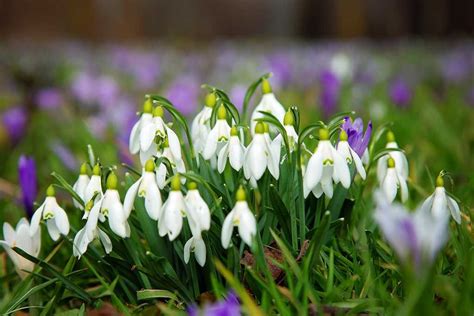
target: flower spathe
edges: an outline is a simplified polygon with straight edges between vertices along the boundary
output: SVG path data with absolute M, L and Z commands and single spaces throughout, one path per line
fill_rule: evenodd
M 236 203 L 233 209 L 227 215 L 222 225 L 221 240 L 222 246 L 226 249 L 229 247 L 233 230 L 235 226 L 237 226 L 240 237 L 247 245 L 251 246 L 254 238 L 257 232 L 257 223 L 254 215 L 250 209 L 246 200 L 246 195 L 244 190 L 241 186 L 236 193 Z
M 14 251 L 12 248 L 17 247 L 32 256 L 37 257 L 40 251 L 41 239 L 40 229 L 38 228 L 32 236 L 30 233 L 30 224 L 26 218 L 22 218 L 17 224 L 15 229 L 8 223 L 3 223 L 3 232 L 4 240 L 0 240 L 0 243 L 3 247 L 14 264 L 17 271 L 21 278 L 25 278 L 28 274 L 27 272 L 32 272 L 34 268 L 35 264 Z
M 86 188 L 90 181 L 90 179 L 88 175 L 87 174 L 87 164 L 83 163 L 85 164 L 82 164 L 80 170 L 80 174 L 73 186 L 73 189 L 84 202 L 85 200 L 85 196 Z M 73 203 L 75 207 L 80 209 L 84 209 L 82 205 L 77 201 L 73 198 Z
M 352 164 L 354 162 L 357 171 L 363 180 L 364 179 L 366 178 L 366 172 L 359 156 L 350 146 L 348 141 L 348 137 L 347 133 L 343 130 L 341 130 L 340 136 L 340 140 L 337 145 L 337 152 L 345 159 L 348 164 Z
M 124 202 L 124 211 L 127 217 L 128 217 L 133 207 L 133 204 L 137 195 L 142 198 L 144 198 L 144 203 L 148 216 L 154 220 L 158 220 L 161 214 L 162 204 L 161 194 L 159 190 L 154 171 L 155 165 L 153 159 L 149 159 L 146 163 L 142 175 L 127 191 Z
M 250 128 L 252 134 L 254 134 L 255 128 L 259 118 L 261 118 L 265 115 L 259 112 L 268 112 L 275 116 L 282 124 L 285 113 L 285 109 L 282 104 L 278 101 L 272 91 L 271 85 L 267 79 L 263 79 L 262 84 L 262 91 L 263 95 L 261 100 L 259 104 L 255 108 L 253 112 L 251 117 Z M 272 126 L 272 132 L 274 132 L 273 128 Z
M 201 111 L 197 114 L 192 123 L 191 128 L 191 136 L 193 140 L 193 145 L 197 153 L 203 153 L 204 149 L 207 139 L 211 129 L 210 126 L 210 121 L 212 113 L 213 108 L 216 103 L 216 97 L 214 93 L 211 93 L 206 96 L 206 100 L 205 105 Z
M 30 236 L 35 236 L 39 228 L 41 220 L 45 220 L 49 234 L 54 241 L 58 240 L 61 234 L 67 236 L 69 232 L 70 227 L 68 218 L 66 212 L 58 204 L 55 197 L 55 191 L 52 185 L 50 185 L 47 190 L 47 196 L 43 204 L 37 209 L 33 215 L 31 222 L 30 231 Z
M 408 198 L 408 190 L 405 178 L 401 176 L 396 168 L 395 160 L 390 156 L 386 161 L 387 167 L 384 176 L 379 178 L 379 183 L 382 189 L 383 194 L 385 194 L 385 198 L 390 202 L 392 202 L 396 199 L 398 189 L 400 189 L 400 197 L 402 202 L 405 202 Z
M 228 159 L 230 165 L 234 170 L 238 171 L 242 168 L 244 159 L 245 149 L 244 145 L 241 143 L 236 126 L 232 126 L 230 133 L 230 138 L 228 142 L 222 147 L 218 155 L 217 168 L 219 173 L 223 172 L 225 168 Z
M 203 159 L 209 160 L 217 156 L 224 144 L 229 140 L 230 136 L 230 132 L 231 128 L 227 122 L 227 111 L 224 105 L 221 105 L 217 111 L 217 120 L 214 126 L 209 133 L 204 147 L 203 154 Z
M 152 121 L 153 117 L 152 115 L 153 105 L 151 99 L 147 98 L 145 101 L 143 108 L 144 108 L 143 113 L 138 121 L 134 125 L 131 131 L 129 143 L 129 149 L 132 154 L 137 154 L 140 150 L 140 137 L 142 128 Z
M 181 181 L 179 176 L 175 175 L 171 181 L 171 190 L 166 201 L 163 205 L 161 215 L 158 221 L 158 225 L 159 235 L 162 237 L 168 235 L 170 241 L 172 241 L 178 237 L 182 229 L 183 223 L 183 217 L 185 217 L 187 213 L 186 208 L 184 197 L 181 191 Z
M 448 217 L 450 213 L 454 220 L 459 224 L 461 223 L 461 215 L 459 206 L 457 202 L 447 194 L 444 185 L 444 181 L 441 175 L 436 179 L 436 188 L 433 194 L 428 197 L 423 203 L 422 208 L 432 214 L 434 218 Z
M 243 165 L 245 178 L 249 179 L 258 180 L 262 177 L 267 168 L 275 179 L 279 179 L 279 168 L 281 144 L 281 138 L 272 142 L 268 133 L 268 126 L 264 123 L 260 122 L 255 125 L 255 133 L 251 142 L 245 152 Z
M 332 198 L 333 194 L 333 184 L 341 183 L 344 188 L 349 188 L 351 182 L 351 178 L 349 168 L 345 159 L 333 146 L 329 140 L 329 131 L 323 127 L 319 132 L 320 140 L 314 153 L 309 160 L 305 172 L 303 180 L 303 188 L 305 198 L 311 191 L 318 198 L 324 193 L 328 198 Z

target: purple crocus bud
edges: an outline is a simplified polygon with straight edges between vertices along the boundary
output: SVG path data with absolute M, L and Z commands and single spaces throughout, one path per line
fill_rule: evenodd
M 448 233 L 448 216 L 434 217 L 427 209 L 420 207 L 414 212 L 410 212 L 402 205 L 397 203 L 391 204 L 386 200 L 385 195 L 379 191 L 375 192 L 376 207 L 374 217 L 380 228 L 385 238 L 394 250 L 403 265 L 419 273 L 428 266 L 432 264 L 438 253 L 447 241 Z
M 323 115 L 327 118 L 337 110 L 337 105 L 339 98 L 341 84 L 340 80 L 335 73 L 327 69 L 321 73 L 319 80 L 321 88 L 320 103 L 322 107 Z
M 400 107 L 407 107 L 411 101 L 412 97 L 412 92 L 406 81 L 402 79 L 397 79 L 390 84 L 389 90 L 389 94 L 390 98 L 394 104 Z
M 188 308 L 188 315 L 193 316 L 203 315 L 208 316 L 241 316 L 241 311 L 240 304 L 236 295 L 232 292 L 230 292 L 226 299 L 219 301 L 215 303 L 206 305 L 201 309 L 200 309 L 195 305 Z
M 46 88 L 41 90 L 36 94 L 36 95 L 35 99 L 38 106 L 43 109 L 56 109 L 62 105 L 64 101 L 60 90 L 56 88 Z
M 34 209 L 34 202 L 36 198 L 38 189 L 35 160 L 31 157 L 29 157 L 22 155 L 19 160 L 18 167 L 18 174 L 22 197 L 21 197 L 24 207 L 29 218 L 33 215 Z
M 27 113 L 25 109 L 19 106 L 11 108 L 4 112 L 1 121 L 12 143 L 17 143 L 21 139 L 25 132 L 27 121 Z
M 197 105 L 200 88 L 199 84 L 194 76 L 190 75 L 186 75 L 179 77 L 169 86 L 166 94 L 170 100 L 181 113 L 185 115 L 189 115 L 195 112 Z
M 368 146 L 371 137 L 372 129 L 372 123 L 370 120 L 364 134 L 364 127 L 363 122 L 361 118 L 356 118 L 352 123 L 352 119 L 349 117 L 345 117 L 344 122 L 341 127 L 348 135 L 348 141 L 351 148 L 361 157 L 363 156 Z

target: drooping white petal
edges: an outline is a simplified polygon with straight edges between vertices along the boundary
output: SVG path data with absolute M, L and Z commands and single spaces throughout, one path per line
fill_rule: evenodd
M 156 136 L 156 132 L 157 128 L 153 122 L 151 122 L 142 127 L 140 133 L 140 151 L 147 151 L 153 143 Z
M 210 132 L 207 138 L 202 155 L 204 159 L 209 160 L 215 153 L 217 148 L 218 138 L 218 131 L 216 127 L 214 127 Z
M 226 143 L 221 149 L 218 154 L 217 165 L 217 169 L 219 173 L 222 173 L 224 170 L 226 165 L 227 159 L 227 158 L 229 155 L 229 143 Z
M 202 267 L 205 265 L 206 259 L 206 247 L 204 242 L 202 238 L 195 238 L 194 241 L 194 252 L 196 260 L 201 267 Z
M 185 243 L 184 248 L 184 256 L 183 258 L 185 263 L 188 264 L 189 262 L 190 257 L 191 249 L 194 239 L 194 237 L 192 237 Z
M 320 151 L 316 150 L 315 154 L 312 155 L 308 162 L 308 163 L 303 179 L 304 188 L 308 191 L 305 194 L 305 198 L 309 193 L 316 185 L 316 184 L 320 182 L 322 176 L 323 170 L 323 159 L 322 155 Z
M 118 191 L 114 190 L 107 190 L 106 194 L 104 195 L 104 199 L 102 203 L 102 210 L 108 210 L 108 219 L 109 225 L 112 231 L 119 236 L 123 238 L 127 238 L 127 232 L 125 224 L 126 220 L 122 204 L 121 204 L 119 196 Z
M 109 236 L 103 231 L 100 229 L 98 229 L 98 235 L 101 242 L 103 246 L 106 253 L 109 254 L 112 250 L 112 243 Z
M 245 163 L 249 169 L 249 174 L 257 180 L 259 180 L 262 176 L 265 171 L 268 162 L 267 157 L 268 153 L 266 150 L 266 146 L 265 141 L 262 134 L 256 134 L 254 137 L 247 150 L 246 160 Z
M 437 218 L 440 217 L 449 216 L 447 206 L 447 200 L 445 190 L 443 187 L 437 187 L 435 191 L 431 210 L 432 215 Z
M 332 146 L 331 151 L 332 149 L 332 154 L 334 161 L 334 171 L 337 175 L 337 176 L 343 187 L 348 188 L 349 188 L 351 182 L 351 178 L 349 169 L 346 161 Z
M 235 211 L 233 209 L 226 217 L 224 221 L 222 226 L 221 237 L 221 241 L 223 248 L 227 249 L 229 247 L 233 230 L 233 219 Z
M 402 202 L 406 202 L 408 200 L 409 194 L 407 184 L 405 179 L 401 177 L 397 174 L 399 186 L 400 188 L 401 200 Z
M 392 203 L 395 199 L 397 194 L 397 189 L 398 183 L 397 176 L 395 168 L 388 168 L 387 171 L 385 178 L 382 184 L 382 188 L 388 201 Z
M 96 201 L 98 201 L 102 196 L 102 192 L 101 177 L 97 175 L 93 175 L 90 180 L 86 187 L 84 195 L 84 203 L 86 204 L 92 199 L 94 195 L 98 194 L 95 200 Z
M 129 142 L 129 149 L 132 154 L 137 154 L 140 148 L 139 140 L 140 128 L 140 120 L 139 119 L 134 125 L 131 131 Z
M 239 209 L 239 221 L 238 228 L 239 234 L 242 239 L 247 245 L 252 246 L 252 240 L 256 233 L 256 220 L 254 215 L 248 207 L 247 202 L 243 202 L 237 202 L 237 204 L 242 203 L 242 205 Z
M 60 233 L 66 236 L 68 235 L 70 228 L 69 221 L 66 212 L 56 203 L 54 211 L 54 221 Z M 48 222 L 50 221 L 52 220 L 48 220 Z
M 323 166 L 323 174 L 321 178 L 321 183 L 320 181 L 322 191 L 323 191 L 328 198 L 332 198 L 333 194 L 333 184 L 331 175 L 332 175 L 334 171 L 334 167 L 329 165 L 325 165 L 327 166 Z
M 447 204 L 450 211 L 451 215 L 458 224 L 462 223 L 461 222 L 461 215 L 459 206 L 456 201 L 449 196 L 447 196 Z
M 175 159 L 181 159 L 182 156 L 181 151 L 181 145 L 179 139 L 176 134 L 173 130 L 166 126 L 167 127 L 165 127 L 168 139 L 169 147 Z
M 142 178 L 139 178 L 128 190 L 125 196 L 124 203 L 124 213 L 127 218 L 128 218 L 133 208 L 134 203 Z
M 80 198 L 84 201 L 85 190 L 90 180 L 89 176 L 85 174 L 80 174 L 76 182 L 74 183 L 73 188 L 74 192 L 76 192 Z M 74 199 L 73 198 L 73 203 L 76 208 L 83 209 L 83 207 L 79 202 Z
M 60 235 L 59 229 L 58 228 L 54 220 L 55 219 L 51 219 L 46 221 L 48 232 L 53 241 L 57 241 L 59 239 Z
M 145 203 L 145 207 L 148 214 L 153 220 L 158 220 L 161 214 L 162 205 L 162 201 L 160 192 L 158 187 L 155 181 L 155 177 L 154 173 L 150 172 L 145 172 L 143 182 L 146 183 Z
M 16 235 L 15 231 L 11 225 L 7 222 L 4 222 L 3 225 L 3 231 L 4 239 L 6 243 L 12 245 L 15 240 Z
M 366 172 L 362 162 L 360 158 L 356 152 L 349 147 L 350 152 L 354 162 L 357 171 L 363 180 L 367 179 L 366 178 Z
M 387 165 L 388 155 L 383 155 L 385 156 L 380 157 L 377 162 L 377 177 L 379 184 L 382 184 L 385 178 L 387 171 Z
M 236 136 L 231 136 L 229 142 L 229 153 L 228 153 L 230 165 L 234 170 L 238 171 L 242 168 L 244 156 L 244 150 L 245 150 L 238 137 Z
M 35 235 L 39 228 L 39 225 L 42 218 L 42 214 L 46 203 L 46 200 L 42 205 L 38 207 L 38 208 L 34 213 L 31 220 L 30 231 L 30 236 L 31 236 Z

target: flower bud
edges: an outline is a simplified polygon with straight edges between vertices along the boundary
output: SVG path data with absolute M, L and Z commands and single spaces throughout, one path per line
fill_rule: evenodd
M 216 102 L 216 95 L 214 93 L 210 93 L 206 95 L 205 100 L 205 106 L 213 108 L 215 106 Z
M 294 117 L 292 112 L 290 111 L 292 110 L 288 110 L 285 114 L 284 119 L 283 121 L 284 125 L 288 126 L 290 125 L 294 125 Z
M 269 79 L 263 79 L 262 82 L 262 93 L 265 94 L 272 93 L 272 88 L 268 80 Z
M 387 136 L 387 142 L 395 142 L 395 136 L 393 132 L 392 131 L 388 131 Z

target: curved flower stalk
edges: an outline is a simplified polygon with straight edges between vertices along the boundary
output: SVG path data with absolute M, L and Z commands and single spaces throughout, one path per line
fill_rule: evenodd
M 369 154 L 367 148 L 370 141 L 372 130 L 372 123 L 370 120 L 364 134 L 364 127 L 363 122 L 361 118 L 356 118 L 353 122 L 350 117 L 345 117 L 344 122 L 341 127 L 346 133 L 348 138 L 347 140 L 350 146 L 364 161 L 366 158 L 368 163 Z
M 101 204 L 96 204 L 91 200 L 86 206 L 86 208 L 89 213 L 90 214 L 84 227 L 78 231 L 74 239 L 73 244 L 73 255 L 79 258 L 87 251 L 88 246 L 94 239 L 99 238 L 103 246 L 106 253 L 109 254 L 112 250 L 112 243 L 108 235 L 102 230 L 97 226 L 101 209 Z
M 143 106 L 143 113 L 138 121 L 134 125 L 131 131 L 129 143 L 129 149 L 132 154 L 138 153 L 140 149 L 140 135 L 143 127 L 152 121 L 153 117 L 152 114 L 153 108 L 152 99 L 147 98 Z
M 85 204 L 86 204 L 93 199 L 94 199 L 94 203 L 96 203 L 100 200 L 102 199 L 103 195 L 102 189 L 101 174 L 101 168 L 99 164 L 96 164 L 93 169 L 92 175 L 89 182 L 86 187 L 84 191 L 84 198 L 83 200 Z M 85 211 L 84 216 L 83 218 L 87 218 L 89 212 Z M 78 193 L 79 195 L 79 192 L 75 192 Z
M 236 194 L 236 203 L 234 207 L 226 217 L 222 225 L 221 240 L 222 246 L 226 249 L 229 247 L 233 230 L 235 226 L 237 226 L 240 237 L 247 245 L 251 246 L 254 238 L 257 232 L 257 223 L 254 215 L 251 211 L 246 200 L 246 196 L 245 191 L 241 185 Z
M 263 175 L 267 168 L 275 179 L 279 179 L 279 170 L 281 143 L 279 140 L 271 142 L 268 132 L 268 126 L 266 123 L 258 122 L 255 126 L 255 134 L 251 142 L 245 151 L 243 169 L 244 167 L 244 174 L 246 179 L 255 180 L 259 180 Z
M 211 130 L 208 135 L 204 148 L 203 153 L 203 159 L 209 160 L 216 157 L 226 142 L 227 143 L 229 141 L 231 128 L 227 122 L 227 111 L 222 104 L 217 110 L 217 120 L 215 126 Z
M 181 153 L 181 149 L 178 138 L 169 138 L 163 142 L 163 148 L 162 152 L 158 154 L 158 157 L 163 157 L 167 159 L 170 163 L 174 173 L 184 173 L 186 170 L 184 162 Z M 164 188 L 168 171 L 164 162 L 161 162 L 156 171 L 156 180 L 158 185 L 160 189 Z
M 366 177 L 366 172 L 359 156 L 351 147 L 348 141 L 348 137 L 347 133 L 342 129 L 340 135 L 340 140 L 337 145 L 337 151 L 346 161 L 349 165 L 354 162 L 357 171 L 361 177 L 364 181 Z
M 250 125 L 251 132 L 253 135 L 259 118 L 262 118 L 264 115 L 260 111 L 268 112 L 275 116 L 282 124 L 283 122 L 285 110 L 282 104 L 278 101 L 272 91 L 272 87 L 267 79 L 262 79 L 262 91 L 263 95 L 261 100 L 259 104 L 255 108 L 252 114 L 251 119 L 251 127 Z M 273 133 L 277 131 L 273 126 L 270 131 Z
M 130 236 L 130 227 L 127 220 L 129 215 L 125 213 L 124 208 L 120 200 L 119 194 L 117 190 L 118 180 L 116 175 L 111 171 L 107 179 L 107 189 L 102 198 L 98 202 L 94 203 L 94 208 L 98 207 L 99 211 L 98 217 L 101 222 L 108 220 L 109 226 L 112 231 L 120 237 L 125 238 Z
M 377 165 L 377 172 L 379 183 L 384 176 L 387 171 L 387 160 L 391 157 L 394 159 L 396 168 L 398 175 L 404 179 L 408 179 L 409 171 L 409 167 L 407 159 L 404 153 L 398 150 L 394 150 L 379 159 Z M 387 134 L 387 141 L 386 148 L 399 148 L 397 142 L 396 144 L 394 133 L 390 131 Z
M 128 217 L 133 207 L 134 202 L 137 196 L 143 198 L 145 202 L 145 208 L 150 218 L 154 220 L 158 220 L 161 214 L 162 204 L 161 194 L 159 190 L 154 171 L 155 169 L 155 164 L 152 158 L 146 162 L 142 175 L 127 191 L 124 202 L 124 211 L 127 217 Z
M 320 139 L 317 147 L 314 153 L 309 160 L 304 174 L 303 183 L 304 196 L 307 197 L 311 191 L 318 199 L 324 193 L 328 198 L 332 198 L 333 194 L 333 184 L 341 183 L 344 188 L 349 188 L 351 181 L 350 173 L 347 162 L 341 154 L 334 148 L 329 139 L 329 130 L 323 128 L 319 130 L 319 135 Z
M 398 188 L 400 190 L 400 197 L 402 202 L 405 202 L 408 198 L 408 190 L 405 178 L 401 177 L 396 168 L 396 163 L 394 158 L 390 157 L 386 161 L 387 167 L 384 176 L 379 178 L 380 179 L 379 183 L 386 198 L 390 203 L 394 201 L 397 195 Z
M 171 181 L 171 190 L 166 201 L 163 205 L 161 215 L 158 221 L 158 225 L 159 235 L 162 237 L 168 235 L 170 241 L 172 241 L 178 237 L 182 229 L 183 221 L 183 217 L 185 217 L 187 213 L 187 209 L 183 195 L 181 191 L 181 181 L 179 176 L 175 175 Z
M 14 264 L 17 272 L 23 280 L 28 274 L 28 273 L 33 271 L 35 264 L 14 251 L 12 248 L 16 246 L 32 256 L 37 257 L 40 251 L 41 243 L 41 235 L 39 227 L 33 235 L 30 234 L 30 224 L 26 218 L 21 218 L 15 229 L 8 223 L 3 223 L 3 232 L 4 240 L 0 240 L 0 246 L 1 244 Z
M 436 217 L 419 207 L 414 213 L 410 212 L 401 205 L 397 203 L 392 204 L 386 198 L 384 193 L 377 191 L 375 195 L 376 207 L 374 217 L 381 229 L 383 234 L 396 253 L 402 263 L 410 268 L 419 271 L 432 264 L 437 254 L 441 249 L 447 240 L 448 234 L 448 217 Z
M 68 218 L 66 212 L 58 204 L 55 197 L 55 191 L 52 185 L 50 185 L 47 190 L 46 194 L 47 196 L 43 204 L 37 209 L 33 215 L 31 222 L 30 231 L 30 236 L 35 236 L 38 230 L 41 220 L 45 220 L 49 234 L 54 241 L 58 240 L 61 234 L 67 236 L 69 232 L 70 227 Z
M 201 111 L 197 114 L 192 123 L 191 128 L 191 134 L 193 141 L 193 145 L 195 149 L 196 153 L 202 154 L 204 150 L 207 139 L 211 129 L 210 126 L 210 121 L 213 109 L 216 103 L 216 97 L 214 93 L 209 93 L 206 97 L 205 101 L 205 105 Z
M 433 194 L 428 197 L 424 202 L 422 206 L 422 209 L 432 214 L 432 216 L 436 218 L 449 217 L 450 213 L 455 221 L 459 224 L 461 223 L 461 215 L 459 206 L 455 200 L 449 196 L 447 194 L 444 187 L 444 181 L 441 174 L 436 180 L 436 188 Z
M 84 202 L 85 200 L 85 196 L 86 188 L 90 181 L 90 179 L 87 173 L 87 164 L 83 163 L 81 166 L 80 170 L 80 174 L 73 186 L 73 189 Z M 77 201 L 73 198 L 73 203 L 75 207 L 80 209 L 82 210 L 84 209 L 82 205 Z
M 230 138 L 228 142 L 222 147 L 218 155 L 217 166 L 217 170 L 221 174 L 224 170 L 228 159 L 230 165 L 234 170 L 238 171 L 242 168 L 244 159 L 245 150 L 245 146 L 241 142 L 238 133 L 237 127 L 234 125 L 230 131 Z

